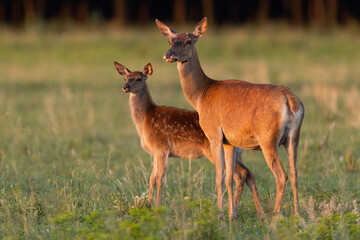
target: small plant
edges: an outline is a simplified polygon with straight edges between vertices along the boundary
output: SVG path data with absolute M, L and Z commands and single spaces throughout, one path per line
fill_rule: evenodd
M 201 200 L 194 201 L 190 203 L 190 208 L 192 209 L 192 213 L 194 217 L 194 229 L 190 230 L 189 239 L 225 239 L 224 231 L 221 231 L 220 220 L 216 217 L 221 213 L 214 205 L 210 200 L 204 199 L 199 199 Z
M 86 215 L 82 216 L 81 221 L 82 223 L 80 227 L 76 230 L 77 234 L 77 238 L 82 239 L 110 239 L 115 237 L 118 233 L 117 231 L 112 229 L 116 229 L 116 217 L 117 215 L 115 211 L 106 211 L 104 212 L 93 212 Z
M 162 207 L 156 208 L 152 211 L 147 208 L 136 208 L 129 211 L 130 217 L 126 220 L 120 223 L 120 227 L 126 234 L 127 237 L 122 238 L 125 239 L 157 239 L 162 238 L 163 232 L 161 231 L 165 224 L 164 220 L 167 208 L 163 206 Z
M 55 237 L 56 238 L 70 238 L 75 232 L 74 225 L 78 225 L 76 224 L 79 220 L 79 215 L 75 212 L 65 212 L 65 213 L 57 215 L 49 219 L 49 221 L 53 226 L 53 227 L 50 232 L 51 236 Z
M 348 213 L 343 215 L 337 214 L 332 214 L 319 218 L 317 222 L 312 222 L 306 223 L 305 220 L 298 217 L 292 217 L 286 220 L 282 219 L 278 220 L 275 235 L 282 239 L 338 239 L 342 238 L 349 239 L 360 239 L 360 214 Z
M 56 238 L 67 239 L 71 238 L 80 239 L 158 239 L 163 235 L 162 231 L 165 225 L 165 215 L 167 211 L 167 207 L 161 207 L 159 208 L 154 208 L 152 211 L 147 208 L 136 208 L 129 210 L 129 215 L 127 219 L 123 220 L 117 211 L 95 211 L 84 215 L 74 212 L 69 212 L 55 216 L 49 220 L 53 224 L 53 228 L 50 233 L 52 237 Z

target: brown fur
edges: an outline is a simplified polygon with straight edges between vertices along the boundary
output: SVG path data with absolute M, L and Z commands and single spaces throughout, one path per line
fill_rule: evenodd
M 152 68 L 150 64 L 146 65 L 143 72 L 132 72 L 120 64 L 114 62 L 115 66 L 119 73 L 124 76 L 126 82 L 123 88 L 125 92 L 130 92 L 130 106 L 132 117 L 140 137 L 142 147 L 150 154 L 154 156 L 154 167 L 151 174 L 150 180 L 149 203 L 151 203 L 156 182 L 158 190 L 157 197 L 157 205 L 161 205 L 161 193 L 162 185 L 166 172 L 167 161 L 168 157 L 178 157 L 188 159 L 196 159 L 205 156 L 214 163 L 211 153 L 209 141 L 202 130 L 199 123 L 199 116 L 197 112 L 180 109 L 174 107 L 158 106 L 153 102 L 146 83 L 147 78 L 152 74 Z M 251 191 L 252 191 L 256 207 L 258 211 L 259 217 L 263 217 L 263 211 L 259 199 L 253 174 L 242 162 L 241 155 L 241 149 L 236 149 L 233 157 L 236 161 L 235 178 L 236 183 L 235 200 L 235 205 L 237 210 L 245 181 Z M 233 151 L 227 154 L 232 155 Z
M 257 84 L 236 80 L 216 81 L 206 76 L 201 67 L 194 43 L 205 33 L 207 26 L 207 19 L 205 18 L 197 24 L 193 33 L 178 33 L 169 30 L 166 25 L 157 20 L 155 20 L 161 32 L 170 39 L 170 48 L 164 55 L 164 59 L 168 62 L 177 62 L 178 69 L 184 94 L 190 103 L 199 113 L 200 125 L 210 142 L 212 155 L 216 166 L 216 179 L 218 191 L 218 206 L 222 210 L 222 190 L 224 163 L 227 169 L 233 165 L 230 159 L 224 158 L 221 146 L 224 139 L 234 146 L 252 150 L 262 150 L 267 163 L 276 178 L 277 191 L 274 212 L 279 213 L 287 178 L 287 175 L 278 157 L 278 145 L 284 145 L 288 155 L 294 199 L 294 208 L 295 216 L 298 212 L 296 154 L 301 126 L 304 115 L 304 108 L 300 99 L 286 87 L 267 84 Z M 230 193 L 232 188 L 232 171 L 227 170 L 225 182 Z M 231 203 L 233 197 L 229 193 L 229 217 L 233 217 Z

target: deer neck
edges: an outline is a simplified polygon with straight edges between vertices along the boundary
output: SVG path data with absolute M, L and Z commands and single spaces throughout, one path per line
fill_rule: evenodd
M 197 53 L 194 46 L 191 57 L 189 57 L 188 61 L 184 63 L 180 62 L 177 63 L 178 70 L 180 76 L 181 84 L 184 94 L 191 105 L 197 110 L 203 96 L 213 80 L 206 76 L 201 67 Z
M 136 126 L 138 133 L 141 135 L 146 116 L 149 112 L 152 109 L 156 106 L 152 99 L 146 83 L 145 82 L 145 87 L 137 93 L 136 94 L 132 93 L 130 93 L 130 106 L 132 118 Z

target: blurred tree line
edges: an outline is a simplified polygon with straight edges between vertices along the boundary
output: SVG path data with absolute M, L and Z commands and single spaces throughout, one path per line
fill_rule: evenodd
M 155 18 L 165 21 L 171 21 L 175 23 L 180 24 L 190 21 L 199 21 L 203 16 L 207 16 L 209 21 L 217 24 L 230 23 L 262 23 L 275 20 L 282 20 L 294 25 L 300 26 L 307 25 L 316 25 L 320 27 L 327 27 L 335 25 L 344 25 L 353 20 L 358 21 L 360 17 L 360 1 L 352 0 L 102 0 L 0 0 L 0 25 L 8 25 L 20 27 L 36 21 L 52 21 L 71 20 L 79 24 L 87 24 L 93 21 L 101 21 L 110 22 L 121 26 L 130 23 L 144 24 L 152 23 Z

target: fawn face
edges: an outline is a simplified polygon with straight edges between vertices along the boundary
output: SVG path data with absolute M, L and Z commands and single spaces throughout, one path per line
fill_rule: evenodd
M 198 38 L 204 35 L 206 31 L 207 27 L 207 18 L 205 17 L 197 24 L 193 33 L 178 33 L 164 24 L 158 20 L 155 21 L 160 31 L 165 37 L 169 38 L 170 49 L 164 53 L 164 59 L 170 63 L 177 61 L 183 63 L 187 62 L 192 56 L 194 49 L 194 44 L 197 42 Z
M 144 88 L 146 79 L 150 76 L 152 75 L 153 71 L 151 64 L 149 63 L 145 66 L 143 72 L 137 71 L 132 72 L 124 66 L 116 62 L 113 63 L 119 74 L 125 77 L 125 83 L 122 89 L 123 89 L 124 92 L 129 92 L 135 94 L 137 93 Z

